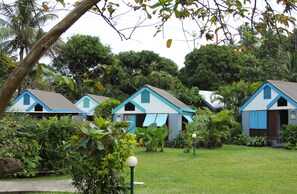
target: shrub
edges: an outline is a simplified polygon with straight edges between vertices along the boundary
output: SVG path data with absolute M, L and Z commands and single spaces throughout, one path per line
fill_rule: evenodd
M 284 125 L 282 129 L 282 142 L 283 146 L 287 149 L 291 149 L 296 150 L 297 148 L 297 125 L 290 124 L 288 125 Z
M 186 140 L 183 137 L 182 139 L 181 133 L 179 136 L 170 140 L 166 141 L 165 146 L 165 147 L 174 148 L 183 148 L 187 147 L 187 143 L 188 144 Z
M 168 129 L 166 125 L 164 125 L 160 127 L 158 127 L 156 123 L 152 123 L 151 125 L 146 128 L 138 128 L 137 131 L 137 138 L 139 139 L 143 139 L 145 148 L 146 147 L 146 152 L 156 152 L 158 148 L 158 145 L 161 144 L 161 150 L 159 151 L 164 152 L 165 140 L 170 134 L 171 132 L 172 131 Z
M 228 143 L 231 143 L 229 144 L 240 145 L 246 145 L 247 143 L 248 136 L 242 133 L 240 134 L 239 134 L 235 136 L 232 137 L 232 141 Z
M 198 110 L 198 114 L 194 117 L 194 121 L 186 125 L 187 130 L 184 135 L 186 140 L 188 141 L 188 145 L 192 147 L 191 139 L 194 132 L 197 136 L 198 145 L 207 148 L 216 148 L 221 147 L 226 140 L 229 134 L 230 129 L 239 124 L 235 120 L 232 111 L 227 110 L 223 110 L 218 113 L 213 113 L 208 110 Z
M 70 163 L 67 159 L 67 155 L 69 150 L 65 150 L 64 142 L 69 141 L 76 132 L 78 128 L 78 124 L 73 121 L 70 117 L 65 117 L 58 120 L 56 116 L 48 120 L 44 120 L 40 123 L 41 129 L 40 131 L 39 142 L 41 146 L 41 150 L 40 155 L 43 159 L 41 163 L 41 170 L 47 173 L 65 173 Z
M 0 157 L 13 157 L 18 159 L 25 165 L 25 169 L 21 172 L 15 174 L 15 176 L 22 177 L 36 176 L 37 174 L 44 173 L 65 173 L 70 161 L 67 160 L 68 151 L 64 149 L 63 141 L 69 141 L 72 135 L 74 135 L 77 129 L 77 125 L 69 118 L 63 118 L 59 120 L 55 117 L 47 120 L 35 120 L 25 115 L 15 114 L 8 115 L 0 122 L 0 144 L 1 148 L 0 153 Z
M 8 115 L 0 121 L 0 127 L 0 157 L 4 158 L 9 157 L 19 159 L 23 163 L 25 167 L 23 171 L 14 174 L 15 176 L 20 177 L 26 177 L 35 176 L 39 169 L 41 158 L 39 154 L 40 146 L 33 136 L 20 124 L 26 122 L 27 118 L 23 115 L 21 119 L 17 118 L 17 115 Z
M 120 193 L 127 192 L 127 187 L 125 183 L 123 174 L 125 166 L 125 162 L 128 157 L 132 155 L 131 149 L 136 145 L 135 135 L 125 134 L 123 129 L 118 123 L 116 128 L 115 124 L 104 120 L 103 118 L 95 118 L 95 125 L 83 126 L 80 127 L 77 134 L 73 136 L 69 145 L 74 152 L 72 156 L 73 161 L 72 165 L 71 174 L 73 179 L 73 183 L 80 193 Z
M 102 102 L 96 107 L 94 111 L 94 115 L 97 117 L 101 117 L 105 119 L 110 119 L 112 117 L 111 113 L 113 108 L 117 107 L 120 103 L 121 102 L 115 99 L 108 99 Z
M 264 136 L 258 136 L 254 137 L 247 137 L 246 141 L 246 145 L 248 146 L 255 147 L 262 147 L 270 145 L 270 143 L 268 139 L 268 137 Z

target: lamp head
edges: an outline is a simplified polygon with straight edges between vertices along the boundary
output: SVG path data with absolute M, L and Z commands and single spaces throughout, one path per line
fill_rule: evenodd
M 126 162 L 129 167 L 135 167 L 137 165 L 138 161 L 136 157 L 135 156 L 132 156 L 128 157 L 128 158 Z
M 195 133 L 193 135 L 192 133 L 192 138 L 196 138 L 197 137 Z

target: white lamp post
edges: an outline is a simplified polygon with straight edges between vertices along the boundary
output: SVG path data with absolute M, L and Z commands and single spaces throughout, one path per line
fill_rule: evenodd
M 127 164 L 130 168 L 130 188 L 131 194 L 134 194 L 134 167 L 137 165 L 138 161 L 136 157 L 135 156 L 132 156 L 128 157 L 128 158 L 126 162 Z
M 193 155 L 195 155 L 195 149 L 196 137 L 197 137 L 195 133 L 192 134 L 193 142 Z

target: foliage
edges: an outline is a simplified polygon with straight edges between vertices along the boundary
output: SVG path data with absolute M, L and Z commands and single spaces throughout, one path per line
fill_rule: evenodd
M 206 109 L 204 110 L 198 110 L 197 114 L 194 118 L 194 121 L 186 125 L 187 131 L 183 132 L 186 139 L 189 140 L 192 138 L 192 133 L 197 135 L 198 144 L 205 148 L 216 148 L 221 147 L 228 137 L 230 129 L 238 126 L 238 124 L 235 120 L 232 111 L 228 110 L 223 110 L 217 113 L 213 113 Z M 188 145 L 192 145 L 190 142 Z
M 28 177 L 33 176 L 37 173 L 42 159 L 39 154 L 41 147 L 32 135 L 24 129 L 20 121 L 25 122 L 26 118 L 20 119 L 22 120 L 17 120 L 14 115 L 8 115 L 0 121 L 0 127 L 0 157 L 10 157 L 18 159 L 22 162 L 25 166 L 24 170 L 15 174 L 15 176 Z
M 158 127 L 156 123 L 152 123 L 152 124 L 145 128 L 137 128 L 137 137 L 143 139 L 145 147 L 147 152 L 156 152 L 159 145 L 160 143 L 161 145 L 161 150 L 159 151 L 163 152 L 164 151 L 165 141 L 172 131 L 173 130 L 169 130 L 166 125 L 164 125 L 160 127 Z
M 71 143 L 71 147 L 75 154 L 71 156 L 73 160 L 71 174 L 73 179 L 73 183 L 80 193 L 122 193 L 127 191 L 127 187 L 125 186 L 123 173 L 125 166 L 125 161 L 132 153 L 131 149 L 136 145 L 135 136 L 133 135 L 124 134 L 123 129 L 119 123 L 115 124 L 107 121 L 102 118 L 96 118 L 94 124 L 87 126 L 81 126 L 77 134 L 72 137 Z
M 214 2 L 214 4 L 208 3 L 204 3 L 193 1 L 178 1 L 168 0 L 159 2 L 149 1 L 137 1 L 126 4 L 135 11 L 142 11 L 146 15 L 149 20 L 155 15 L 162 23 L 156 26 L 156 33 L 161 32 L 165 24 L 170 21 L 170 18 L 175 17 L 182 20 L 186 18 L 194 19 L 200 29 L 200 36 L 205 35 L 207 40 L 211 40 L 218 31 L 222 31 L 228 39 L 232 39 L 232 34 L 229 30 L 230 26 L 226 22 L 229 16 L 237 21 L 240 18 L 250 18 L 251 32 L 255 29 L 259 33 L 264 35 L 268 29 L 273 29 L 279 34 L 290 31 L 287 30 L 288 26 L 295 23 L 295 18 L 290 15 L 296 11 L 295 2 L 290 2 L 286 0 L 278 0 L 270 2 L 265 1 L 263 6 L 259 9 L 259 4 L 255 3 L 252 9 L 249 5 L 250 1 L 243 0 Z M 0 92 L 0 99 L 1 103 L 0 110 L 0 114 L 2 117 L 9 100 L 20 84 L 25 77 L 40 58 L 59 37 L 64 32 L 85 13 L 91 8 L 99 2 L 95 2 L 83 1 L 74 8 L 72 13 L 78 13 L 68 15 L 57 24 L 58 30 L 54 28 L 40 38 L 27 56 L 29 60 L 21 61 L 18 69 L 13 72 L 6 83 L 2 88 Z M 101 1 L 93 11 L 97 12 L 104 17 L 108 24 L 115 28 L 114 23 L 109 20 L 119 6 L 119 4 L 111 0 L 109 1 Z M 48 11 L 47 3 L 43 3 L 42 8 Z M 1 2 L 1 11 L 8 5 Z M 37 13 L 37 11 L 27 11 L 23 14 Z M 119 31 L 117 31 L 122 38 L 126 37 Z M 65 2 L 62 0 L 60 1 L 65 7 Z M 275 6 L 275 4 L 281 4 L 285 6 Z M 277 13 L 273 8 L 278 8 Z M 22 28 L 26 30 L 31 28 Z M 134 32 L 135 28 L 131 30 Z
M 11 72 L 11 71 L 16 65 L 12 60 L 1 51 L 0 52 L 0 88 L 4 82 L 7 78 Z
M 296 150 L 297 148 L 297 125 L 290 124 L 288 125 L 284 125 L 282 128 L 282 143 L 286 149 L 291 149 Z
M 68 141 L 77 129 L 77 125 L 69 117 L 57 119 L 56 117 L 46 120 L 35 120 L 25 115 L 13 114 L 8 114 L 2 121 L 0 125 L 1 133 L 0 142 L 2 148 L 0 152 L 0 157 L 14 157 L 21 160 L 25 166 L 25 170 L 14 175 L 17 176 L 34 176 L 42 174 L 50 174 L 54 173 L 59 174 L 67 172 L 70 161 L 66 159 L 69 154 L 68 150 L 64 149 L 63 141 Z
M 241 117 L 240 113 L 239 112 L 239 107 L 243 105 L 248 98 L 259 88 L 261 84 L 260 82 L 250 83 L 243 80 L 242 80 L 238 82 L 233 82 L 232 84 L 228 85 L 223 85 L 219 87 L 217 91 L 215 91 L 215 94 L 218 94 L 213 97 L 213 100 L 218 100 L 222 102 L 225 106 L 225 108 L 230 109 L 235 112 L 235 117 L 237 121 L 240 121 Z
M 40 156 L 43 160 L 41 162 L 41 171 L 43 172 L 60 173 L 66 173 L 71 162 L 67 160 L 68 150 L 65 150 L 63 142 L 68 141 L 71 137 L 77 131 L 78 125 L 73 121 L 72 121 L 71 117 L 67 117 L 58 119 L 57 117 L 52 117 L 51 119 L 40 121 L 38 124 L 39 128 L 39 132 L 35 130 L 31 132 L 37 134 L 36 139 L 38 140 L 41 147 Z
M 99 117 L 101 117 L 107 120 L 108 119 L 112 120 L 111 119 L 112 115 L 111 116 L 112 109 L 113 109 L 119 105 L 120 103 L 121 102 L 115 99 L 110 99 L 112 98 L 105 100 L 98 105 L 95 109 L 94 112 L 94 116 Z
M 140 74 L 144 76 L 148 76 L 149 75 L 154 71 L 160 72 L 161 71 L 165 72 L 173 76 L 177 76 L 178 74 L 178 66 L 171 60 L 161 56 L 160 55 L 152 51 L 145 50 L 138 52 L 132 51 L 120 52 L 117 56 L 117 58 L 123 70 L 130 75 L 133 75 L 135 72 L 140 71 Z
M 26 53 L 27 54 L 32 47 L 36 42 L 44 33 L 41 27 L 49 21 L 57 18 L 59 16 L 47 12 L 47 13 L 37 7 L 35 0 L 27 1 L 29 0 L 18 0 L 11 4 L 0 4 L 0 12 L 3 17 L 0 18 L 0 30 L 1 32 L 0 37 L 2 41 L 0 42 L 0 46 L 6 53 L 10 55 L 14 52 L 18 52 L 20 56 L 19 56 L 21 61 Z
M 182 84 L 180 80 L 178 78 L 174 78 L 174 86 L 171 90 L 171 92 L 173 95 L 174 96 L 186 104 L 190 106 L 197 107 L 202 101 L 202 97 L 199 93 L 199 91 L 198 87 L 194 87 L 188 88 Z
M 165 142 L 165 147 L 174 148 L 186 148 L 188 143 L 181 135 L 180 133 L 178 136 L 172 139 Z
M 88 35 L 74 35 L 67 41 L 61 53 L 54 61 L 54 65 L 58 70 L 71 75 L 75 81 L 77 87 L 74 93 L 72 92 L 68 95 L 71 96 L 78 97 L 82 94 L 86 93 L 88 88 L 90 88 L 86 86 L 94 86 L 98 88 L 98 90 L 103 90 L 103 86 L 97 78 L 101 76 L 107 71 L 109 65 L 113 64 L 113 56 L 109 47 L 102 44 L 99 38 Z
M 246 145 L 248 146 L 255 147 L 261 147 L 270 145 L 270 143 L 268 139 L 268 137 L 262 136 L 258 136 L 254 137 L 247 137 L 246 141 Z
M 253 32 L 255 31 L 261 34 L 265 34 L 266 30 L 271 28 L 278 33 L 286 32 L 290 24 L 294 25 L 296 20 L 292 15 L 291 12 L 296 10 L 295 3 L 284 0 L 269 2 L 265 1 L 260 9 L 260 4 L 251 5 L 250 1 L 241 0 L 233 1 L 216 1 L 213 3 L 204 3 L 197 1 L 182 1 L 166 0 L 161 2 L 141 1 L 136 1 L 138 5 L 134 6 L 134 10 L 143 10 L 149 19 L 155 16 L 161 19 L 163 22 L 157 26 L 157 33 L 161 32 L 165 24 L 175 17 L 179 19 L 191 18 L 195 18 L 199 32 L 199 37 L 205 36 L 206 40 L 212 40 L 216 34 L 220 31 L 226 36 L 226 39 L 231 39 L 232 35 L 229 24 L 231 18 L 239 22 L 239 20 L 249 18 L 251 29 L 247 31 L 250 36 L 254 36 Z M 274 8 L 278 6 L 275 4 L 281 4 L 285 6 L 278 8 L 278 12 L 275 12 Z
M 236 133 L 235 130 L 231 130 L 230 133 L 229 137 L 225 143 L 227 144 L 240 145 L 246 145 L 248 137 L 247 135 L 243 134 L 241 130 L 239 131 L 236 130 Z
M 210 45 L 206 45 L 194 50 L 186 55 L 185 62 L 185 66 L 180 71 L 180 78 L 182 82 L 186 86 L 190 88 L 194 86 L 198 87 L 203 90 L 215 90 L 221 85 L 226 85 L 235 82 L 239 81 L 238 75 L 241 68 L 243 64 L 243 58 L 241 53 L 235 51 L 230 47 L 226 46 Z

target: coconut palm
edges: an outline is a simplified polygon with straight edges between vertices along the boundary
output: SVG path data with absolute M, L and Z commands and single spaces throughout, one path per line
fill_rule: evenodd
M 36 4 L 35 0 L 18 0 L 11 4 L 6 4 L 4 3 L 0 4 L 0 13 L 3 17 L 0 20 L 0 47 L 2 51 L 11 56 L 16 54 L 20 61 L 22 61 L 24 57 L 29 51 L 36 42 L 44 33 L 41 27 L 45 25 L 49 21 L 50 21 L 59 17 L 54 14 L 47 14 Z M 50 49 L 48 54 L 50 55 L 54 53 L 60 49 Z M 59 48 L 57 45 L 62 45 L 61 41 L 58 41 L 58 44 L 54 47 Z M 21 90 L 19 87 L 19 93 Z
M 59 17 L 54 14 L 46 14 L 40 9 L 39 9 L 35 3 L 35 0 L 19 0 L 11 4 L 0 4 L 1 8 L 0 11 L 4 18 L 0 18 L 0 32 L 1 30 L 0 38 L 1 42 L 0 43 L 2 50 L 6 51 L 6 53 L 10 54 L 14 52 L 18 51 L 20 60 L 23 60 L 24 55 L 28 53 L 30 49 L 35 43 L 44 33 L 41 27 L 49 21 Z

